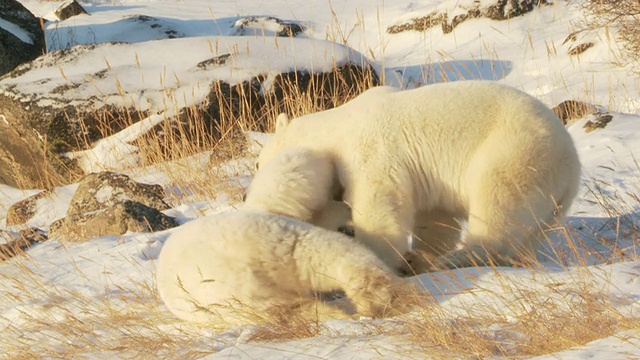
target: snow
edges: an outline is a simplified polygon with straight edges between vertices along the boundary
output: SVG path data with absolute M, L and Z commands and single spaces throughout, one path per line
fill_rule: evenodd
M 93 47 L 74 49 L 71 56 L 51 52 L 35 61 L 31 70 L 21 75 L 1 80 L 0 85 L 13 87 L 18 93 L 27 94 L 41 106 L 50 105 L 53 98 L 63 105 L 82 105 L 94 102 L 98 105 L 113 104 L 122 107 L 133 107 L 143 111 L 164 112 L 201 103 L 210 92 L 209 84 L 219 79 L 233 86 L 263 74 L 310 70 L 322 72 L 347 62 L 364 63 L 362 56 L 343 46 L 329 42 L 292 38 L 259 38 L 253 37 L 209 36 L 144 42 L 137 44 L 100 44 Z M 230 55 L 225 64 L 218 66 L 197 66 L 202 62 L 216 57 Z M 63 95 L 58 89 L 70 87 Z
M 636 319 L 640 314 L 640 259 L 638 246 L 640 215 L 640 77 L 633 75 L 633 64 L 620 64 L 620 45 L 612 35 L 595 29 L 581 34 L 574 40 L 565 41 L 584 19 L 580 1 L 559 1 L 508 21 L 468 20 L 446 35 L 438 26 L 426 32 L 387 33 L 386 28 L 435 11 L 456 11 L 472 4 L 474 0 L 384 0 L 190 1 L 158 0 L 96 0 L 80 2 L 90 14 L 46 23 L 47 44 L 50 50 L 86 43 L 66 58 L 56 51 L 38 59 L 29 72 L 0 81 L 1 86 L 14 86 L 24 95 L 44 104 L 54 99 L 71 105 L 89 100 L 152 111 L 152 116 L 95 144 L 87 151 L 66 154 L 77 159 L 85 171 L 108 169 L 125 172 L 139 181 L 162 184 L 174 207 L 163 212 L 184 223 L 199 217 L 235 209 L 225 182 L 207 199 L 198 198 L 197 180 L 177 180 L 174 175 L 188 169 L 201 175 L 217 171 L 228 174 L 235 187 L 246 187 L 250 181 L 251 157 L 235 159 L 225 164 L 211 165 L 208 153 L 143 168 L 132 140 L 182 107 L 202 102 L 212 80 L 239 83 L 252 77 L 299 69 L 325 70 L 337 63 L 370 61 L 388 84 L 410 88 L 436 82 L 472 79 L 491 80 L 514 86 L 553 106 L 569 98 L 599 105 L 614 117 L 606 128 L 587 133 L 582 125 L 595 118 L 592 114 L 568 126 L 582 160 L 583 176 L 580 192 L 565 222 L 570 232 L 554 231 L 539 256 L 540 268 L 473 268 L 419 275 L 411 279 L 433 295 L 443 324 L 453 324 L 474 314 L 504 319 L 504 323 L 488 324 L 497 342 L 501 331 L 508 332 L 523 314 L 533 311 L 532 304 L 554 304 L 557 311 L 570 311 L 583 305 L 580 289 L 589 289 L 605 298 L 610 312 Z M 443 349 L 436 345 L 426 351 L 416 340 L 398 331 L 374 331 L 370 329 L 395 329 L 403 319 L 334 321 L 323 324 L 317 335 L 297 339 L 251 340 L 259 329 L 249 326 L 220 331 L 183 324 L 172 316 L 154 293 L 155 261 L 172 229 L 160 232 L 98 237 L 84 243 L 64 243 L 55 238 L 31 248 L 25 256 L 0 263 L 0 326 L 7 343 L 16 347 L 4 351 L 11 356 L 30 348 L 33 354 L 64 354 L 65 349 L 76 349 L 76 357 L 99 358 L 151 357 L 127 341 L 132 338 L 163 339 L 166 350 L 208 359 L 323 359 L 424 358 Z M 532 358 L 539 359 L 640 358 L 640 333 L 637 325 Z M 38 202 L 36 215 L 26 225 L 46 229 L 65 214 L 77 184 L 55 188 Z M 304 34 L 297 38 L 275 38 L 273 23 L 259 23 L 245 36 L 237 36 L 237 22 L 248 16 L 272 16 L 305 26 Z M 8 206 L 43 189 L 19 190 L 0 184 L 0 218 L 5 219 Z M 54 20 L 53 11 L 62 1 L 21 0 L 35 15 Z M 232 62 L 219 67 L 197 67 L 200 62 L 229 53 Z M 579 56 L 567 55 L 568 49 L 588 40 L 595 46 Z M 250 133 L 253 154 L 269 136 Z M 64 331 L 80 323 L 86 324 L 80 337 Z M 15 234 L 21 227 L 7 228 L 3 220 L 0 228 Z M 63 86 L 71 88 L 63 95 L 54 89 Z M 184 341 L 173 346 L 167 339 Z M 270 91 L 267 81 L 262 91 Z M 466 355 L 446 353 L 451 357 Z
M 155 126 L 167 118 L 163 114 L 154 114 L 119 132 L 118 133 L 96 142 L 92 149 L 72 153 L 64 154 L 69 158 L 77 160 L 79 166 L 85 173 L 89 173 L 110 170 L 122 170 L 139 165 L 141 159 L 137 154 L 138 148 L 130 143 L 135 140 L 138 136 L 145 134 Z
M 16 37 L 21 41 L 25 43 L 33 45 L 33 41 L 29 32 L 23 29 L 17 25 L 5 20 L 0 17 L 0 28 L 4 29 Z

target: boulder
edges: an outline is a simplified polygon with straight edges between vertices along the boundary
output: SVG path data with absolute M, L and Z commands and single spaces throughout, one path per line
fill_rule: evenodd
M 17 188 L 49 188 L 63 181 L 53 164 L 59 162 L 55 159 L 48 160 L 48 154 L 44 151 L 37 133 L 30 131 L 24 126 L 13 126 L 4 121 L 9 117 L 11 109 L 2 107 L 2 101 L 0 101 L 0 152 L 0 182 Z M 17 111 L 25 114 L 29 112 L 16 108 Z
M 49 236 L 68 241 L 82 242 L 98 236 L 115 236 L 122 235 L 130 231 L 135 232 L 154 232 L 168 229 L 179 225 L 176 219 L 166 215 L 155 209 L 135 201 L 127 200 L 93 212 L 74 215 L 70 215 L 53 223 L 50 228 Z
M 101 210 L 110 207 L 128 200 L 134 201 L 159 210 L 165 210 L 171 207 L 163 200 L 165 195 L 162 186 L 155 184 L 147 184 L 136 182 L 126 175 L 107 171 L 103 172 L 86 175 L 81 181 L 71 201 L 67 214 L 73 216 Z
M 58 6 L 54 13 L 60 20 L 65 20 L 74 16 L 82 14 L 88 14 L 86 10 L 75 0 L 67 0 Z
M 50 237 L 55 237 L 71 241 L 86 241 L 96 236 L 121 235 L 129 231 L 140 232 L 148 232 L 164 230 L 179 225 L 175 219 L 158 211 L 168 209 L 169 205 L 164 200 L 164 191 L 162 186 L 135 182 L 126 175 L 110 172 L 102 172 L 88 175 L 81 181 L 71 201 L 66 217 L 53 223 L 50 228 Z
M 580 119 L 588 115 L 599 113 L 599 109 L 594 105 L 582 101 L 572 100 L 565 100 L 551 109 L 560 119 L 564 125 L 566 125 L 578 119 Z
M 51 193 L 51 191 L 45 190 L 11 205 L 7 211 L 6 220 L 6 226 L 20 225 L 24 224 L 28 221 L 34 216 L 37 209 L 38 203 L 39 200 L 49 196 Z
M 44 53 L 45 49 L 44 33 L 41 26 L 41 19 L 36 17 L 17 0 L 1 0 L 0 5 L 0 76 L 12 70 L 21 64 L 31 61 Z
M 531 11 L 538 6 L 549 4 L 547 0 L 494 0 L 490 1 L 475 1 L 471 3 L 462 3 L 451 9 L 442 10 L 437 8 L 422 16 L 415 17 L 397 24 L 391 26 L 386 29 L 389 34 L 395 34 L 407 31 L 418 31 L 422 32 L 439 25 L 445 34 L 451 33 L 458 25 L 467 20 L 478 18 L 486 18 L 500 21 L 523 15 Z
M 604 128 L 613 120 L 613 116 L 609 114 L 598 114 L 594 119 L 586 121 L 583 127 L 587 133 L 591 132 L 595 130 Z
M 252 16 L 248 17 L 244 17 L 239 19 L 233 24 L 230 35 L 243 36 L 263 36 L 294 37 L 304 32 L 305 28 L 300 24 L 296 22 L 286 21 L 270 16 Z

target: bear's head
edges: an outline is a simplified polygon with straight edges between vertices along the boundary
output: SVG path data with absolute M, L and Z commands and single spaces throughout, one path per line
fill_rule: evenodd
M 309 149 L 298 147 L 293 147 L 280 152 L 275 157 L 264 163 L 256 173 L 245 196 L 245 206 L 248 207 L 294 218 L 304 221 L 311 222 L 315 215 L 325 207 L 332 198 L 332 187 L 334 180 L 334 167 L 331 160 Z

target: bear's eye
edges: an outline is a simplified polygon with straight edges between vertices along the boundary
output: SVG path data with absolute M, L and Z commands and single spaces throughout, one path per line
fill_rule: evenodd
M 254 166 L 255 166 L 255 170 L 258 171 L 259 169 L 260 165 L 257 161 Z

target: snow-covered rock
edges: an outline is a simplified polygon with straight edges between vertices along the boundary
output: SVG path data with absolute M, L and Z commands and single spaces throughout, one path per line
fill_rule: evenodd
M 134 44 L 112 43 L 81 45 L 47 54 L 28 64 L 19 67 L 11 76 L 0 80 L 0 107 L 7 125 L 30 137 L 25 148 L 45 151 L 49 155 L 33 154 L 39 168 L 50 167 L 62 178 L 72 180 L 82 173 L 75 162 L 60 154 L 91 149 L 105 136 L 121 131 L 127 126 L 162 112 L 171 126 L 164 123 L 150 135 L 160 137 L 173 136 L 178 123 L 190 128 L 193 118 L 202 119 L 204 129 L 214 137 L 219 136 L 221 113 L 232 119 L 242 116 L 257 118 L 256 128 L 265 127 L 276 109 L 295 92 L 303 94 L 313 92 L 314 96 L 309 96 L 321 109 L 335 106 L 335 100 L 355 95 L 362 90 L 361 83 L 379 84 L 378 76 L 364 56 L 348 47 L 331 42 L 291 37 L 220 36 L 161 40 Z M 13 185 L 18 181 L 4 180 Z M 173 141 L 160 141 L 169 145 Z
M 61 20 L 65 20 L 74 16 L 82 14 L 88 14 L 84 8 L 75 0 L 67 0 L 61 4 L 55 11 L 55 15 Z
M 0 76 L 12 70 L 17 66 L 23 63 L 33 60 L 44 52 L 44 33 L 41 27 L 40 19 L 37 18 L 17 0 L 3 0 L 0 4 Z

